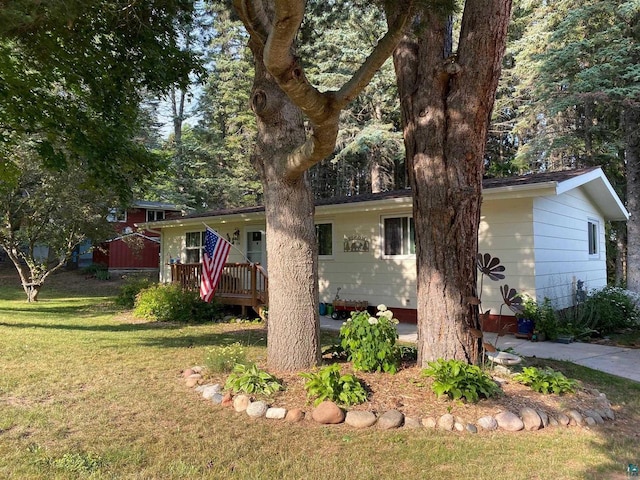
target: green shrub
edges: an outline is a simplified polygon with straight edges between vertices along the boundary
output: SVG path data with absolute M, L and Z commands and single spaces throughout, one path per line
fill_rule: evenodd
M 495 395 L 500 392 L 500 389 L 493 379 L 476 365 L 470 365 L 458 360 L 447 360 L 439 359 L 428 363 L 428 367 L 422 371 L 423 375 L 433 378 L 432 390 L 437 396 L 448 395 L 451 399 L 455 400 L 463 398 L 471 402 L 477 402 L 481 396 L 487 398 Z
M 225 384 L 225 389 L 230 390 L 234 393 L 261 394 L 269 396 L 282 389 L 281 383 L 272 375 L 265 371 L 260 369 L 254 364 L 236 364 L 234 367 Z
M 397 320 L 393 318 L 393 313 L 384 305 L 379 305 L 377 316 L 372 318 L 367 311 L 357 312 L 352 312 L 352 318 L 347 320 L 340 329 L 341 345 L 348 353 L 348 358 L 353 364 L 355 370 L 395 373 L 398 369 L 399 357 L 399 352 L 396 342 L 398 335 L 396 328 Z
M 524 367 L 521 373 L 514 375 L 514 380 L 528 386 L 533 390 L 539 393 L 546 394 L 554 393 L 560 395 L 566 393 L 571 393 L 575 392 L 576 381 L 566 377 L 560 372 L 555 371 L 551 368 L 539 369 L 535 367 Z
M 196 291 L 183 290 L 180 286 L 172 284 L 160 284 L 141 290 L 136 298 L 134 312 L 135 316 L 150 320 L 161 321 L 192 322 L 198 323 L 211 321 L 218 315 L 219 309 L 215 302 L 207 303 L 202 301 Z
M 611 333 L 619 330 L 637 325 L 640 320 L 640 312 L 631 293 L 621 288 L 608 286 L 599 290 L 595 290 L 589 293 L 585 302 L 583 308 L 588 309 L 592 309 L 595 322 L 592 328 L 598 331 L 601 335 Z
M 226 372 L 231 372 L 236 364 L 244 364 L 246 361 L 246 354 L 243 346 L 238 342 L 224 346 L 218 346 L 207 350 L 207 352 L 204 363 L 208 370 L 218 373 Z
M 334 364 L 329 366 L 324 367 L 313 373 L 301 373 L 300 376 L 306 379 L 304 387 L 307 391 L 308 398 L 315 398 L 314 405 L 316 406 L 324 400 L 330 400 L 342 405 L 348 406 L 365 402 L 367 398 L 367 394 L 365 389 L 361 382 L 353 375 L 349 374 L 341 375 L 339 364 Z
M 141 290 L 148 288 L 153 284 L 148 277 L 131 277 L 120 287 L 118 295 L 115 300 L 116 304 L 122 307 L 131 309 L 135 306 L 136 297 Z

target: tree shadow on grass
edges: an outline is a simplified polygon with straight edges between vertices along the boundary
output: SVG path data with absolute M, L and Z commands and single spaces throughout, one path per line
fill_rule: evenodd
M 266 343 L 267 333 L 266 328 L 240 329 L 211 333 L 173 336 L 169 337 L 164 336 L 160 337 L 145 338 L 141 340 L 141 344 L 148 347 L 173 348 L 183 348 L 206 347 L 219 346 L 228 345 L 237 342 L 245 346 L 254 347 L 266 347 Z
M 14 323 L 0 322 L 0 327 L 34 329 L 68 330 L 87 331 L 110 332 L 120 332 L 124 333 L 147 330 L 178 329 L 184 327 L 186 324 L 179 324 L 160 322 L 130 323 L 99 325 L 87 325 L 69 324 L 53 323 L 53 324 L 29 322 L 18 322 Z

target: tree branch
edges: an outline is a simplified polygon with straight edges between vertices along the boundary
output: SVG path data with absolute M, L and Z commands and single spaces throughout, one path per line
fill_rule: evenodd
M 304 17 L 304 2 L 296 0 L 275 0 L 275 19 L 264 49 L 264 62 L 267 69 L 274 77 L 280 87 L 311 121 L 313 132 L 306 142 L 288 156 L 285 176 L 293 179 L 329 155 L 334 149 L 338 131 L 340 111 L 362 91 L 389 56 L 404 34 L 404 27 L 411 13 L 409 8 L 404 9 L 405 13 L 398 15 L 391 27 L 378 43 L 370 55 L 352 77 L 338 92 L 330 91 L 321 93 L 307 79 L 303 68 L 293 54 L 293 44 Z

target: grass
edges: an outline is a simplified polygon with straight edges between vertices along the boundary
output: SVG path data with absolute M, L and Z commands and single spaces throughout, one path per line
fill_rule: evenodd
M 625 408 L 620 420 L 603 428 L 588 430 L 574 428 L 512 434 L 501 432 L 472 435 L 420 430 L 379 431 L 375 429 L 359 431 L 343 426 L 324 427 L 306 422 L 292 425 L 263 419 L 257 421 L 210 404 L 185 387 L 178 374 L 183 367 L 202 363 L 207 347 L 237 342 L 247 345 L 247 355 L 256 362 L 265 360 L 264 333 L 259 326 L 226 324 L 187 326 L 135 322 L 113 306 L 107 287 L 87 279 L 88 285 L 70 292 L 66 281 L 42 291 L 40 303 L 26 304 L 17 285 L 0 285 L 0 479 L 185 479 L 190 478 L 287 479 L 471 478 L 480 479 L 583 479 L 624 478 L 626 464 L 640 462 L 637 433 L 640 423 L 640 384 L 569 364 L 562 364 L 563 371 L 606 392 L 610 399 Z

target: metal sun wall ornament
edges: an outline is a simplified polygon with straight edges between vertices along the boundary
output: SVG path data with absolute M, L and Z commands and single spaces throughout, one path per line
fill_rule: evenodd
M 350 236 L 345 236 L 343 244 L 344 246 L 344 252 L 368 252 L 370 243 L 368 238 L 361 235 L 352 235 Z

